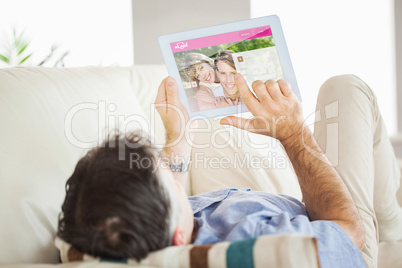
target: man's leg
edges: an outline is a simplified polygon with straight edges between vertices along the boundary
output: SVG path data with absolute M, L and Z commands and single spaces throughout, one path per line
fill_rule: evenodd
M 366 242 L 362 255 L 368 267 L 376 267 L 377 263 L 379 232 L 382 226 L 390 233 L 401 235 L 402 230 L 397 231 L 398 223 L 402 229 L 402 219 L 399 206 L 396 201 L 396 192 L 399 186 L 400 174 L 393 150 L 374 95 L 370 88 L 358 77 L 351 75 L 344 75 L 331 78 L 324 83 L 320 90 L 317 103 L 317 110 L 321 114 L 316 119 L 314 134 L 320 146 L 343 179 L 353 197 L 362 218 L 366 233 Z

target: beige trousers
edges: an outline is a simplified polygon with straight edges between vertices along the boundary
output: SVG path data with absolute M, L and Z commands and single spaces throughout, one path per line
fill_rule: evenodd
M 399 187 L 400 179 L 400 173 L 392 147 L 373 92 L 361 79 L 352 75 L 343 75 L 331 78 L 322 85 L 318 98 L 314 134 L 320 146 L 343 179 L 351 194 L 361 215 L 364 224 L 366 235 L 365 247 L 362 253 L 364 261 L 368 267 L 377 267 L 378 245 L 380 239 L 378 230 L 383 222 L 391 221 L 400 216 L 400 209 L 396 199 L 396 192 Z M 395 232 L 402 233 L 402 230 L 388 230 L 388 234 Z

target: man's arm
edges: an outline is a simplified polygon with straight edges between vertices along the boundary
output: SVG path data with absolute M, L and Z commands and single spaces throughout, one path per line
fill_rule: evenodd
M 343 228 L 359 249 L 363 250 L 365 239 L 365 234 L 361 219 L 355 204 L 348 190 L 340 177 L 318 145 L 313 135 L 308 127 L 304 126 L 301 134 L 290 137 L 282 142 L 283 145 L 292 163 L 298 179 L 303 195 L 303 201 L 305 202 L 306 208 L 311 220 L 324 220 L 333 221 Z
M 254 116 L 251 120 L 230 116 L 221 120 L 221 124 L 227 124 L 253 132 L 277 138 L 283 145 L 296 172 L 308 214 L 312 220 L 328 220 L 337 223 L 349 236 L 359 249 L 363 249 L 365 240 L 364 230 L 359 213 L 349 192 L 339 175 L 322 152 L 309 129 L 304 123 L 301 105 L 297 98 L 293 93 L 288 83 L 283 80 L 262 82 L 258 80 L 252 84 L 258 100 L 250 91 L 243 77 L 237 73 L 236 83 L 244 102 Z
M 191 154 L 191 147 L 187 142 L 183 142 L 181 143 L 177 143 L 179 144 L 173 146 L 169 146 L 168 143 L 165 146 L 162 152 L 161 152 L 164 159 L 169 163 L 177 163 L 175 164 L 183 163 L 186 165 L 189 163 Z M 188 170 L 184 172 L 172 172 L 175 180 L 177 180 L 186 190 L 189 174 Z
M 164 159 L 171 163 L 186 163 L 190 160 L 191 148 L 191 138 L 193 138 L 190 132 L 191 129 L 196 127 L 196 122 L 190 122 L 188 113 L 185 108 L 181 103 L 179 99 L 177 84 L 173 78 L 167 76 L 161 83 L 159 87 L 157 96 L 155 100 L 155 107 L 161 118 L 164 124 L 166 135 L 166 145 L 161 153 L 163 158 Z M 173 175 L 176 180 L 181 183 L 184 188 L 186 188 L 188 177 L 188 172 L 183 173 L 179 172 L 173 172 Z

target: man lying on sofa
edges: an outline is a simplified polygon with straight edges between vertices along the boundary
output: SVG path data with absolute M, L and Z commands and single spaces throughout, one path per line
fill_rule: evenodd
M 402 217 L 395 196 L 399 183 L 400 175 L 387 134 L 372 91 L 363 81 L 352 75 L 340 76 L 329 79 L 321 88 L 317 108 L 325 112 L 327 118 L 339 123 L 339 135 L 328 131 L 324 122 L 316 125 L 314 136 L 304 122 L 301 105 L 286 81 L 255 81 L 252 86 L 258 98 L 251 93 L 243 77 L 237 73 L 235 79 L 242 98 L 254 117 L 250 120 L 230 116 L 222 119 L 221 123 L 276 138 L 281 142 L 293 165 L 302 191 L 304 204 L 289 196 L 247 190 L 225 189 L 188 198 L 183 187 L 187 180 L 187 164 L 176 159 L 189 159 L 191 146 L 183 134 L 190 131 L 188 114 L 179 100 L 176 82 L 170 77 L 162 81 L 155 103 L 166 130 L 166 145 L 163 154 L 170 164 L 160 165 L 152 145 L 138 134 L 117 135 L 109 137 L 102 146 L 92 150 L 78 162 L 74 172 L 67 182 L 66 195 L 59 223 L 58 235 L 78 249 L 91 255 L 117 259 L 128 258 L 142 259 L 150 252 L 172 245 L 203 244 L 238 240 L 270 234 L 287 233 L 301 233 L 317 237 L 320 263 L 323 267 L 331 266 L 342 267 L 377 266 L 378 240 L 398 240 L 402 238 Z M 338 165 L 334 168 L 320 148 L 325 149 L 327 143 L 337 142 Z M 334 102 L 337 108 L 331 112 L 331 106 Z M 133 155 L 137 161 L 133 164 Z M 337 116 L 331 116 L 335 111 Z

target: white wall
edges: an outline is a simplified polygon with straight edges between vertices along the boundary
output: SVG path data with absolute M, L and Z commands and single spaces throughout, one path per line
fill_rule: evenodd
M 250 19 L 250 5 L 249 0 L 188 0 L 133 0 L 133 16 L 135 64 L 160 64 L 164 63 L 162 55 L 159 48 L 158 39 L 160 35 L 167 34 L 194 29 L 246 19 Z
M 94 65 L 100 65 L 104 66 L 113 65 L 128 66 L 133 64 L 133 38 L 131 8 L 131 0 L 87 0 L 83 1 L 77 0 L 1 0 L 0 5 L 1 14 L 0 19 L 0 54 L 4 43 L 11 34 L 13 26 L 24 29 L 32 41 L 30 49 L 38 54 L 32 59 L 31 64 L 38 63 L 49 51 L 52 44 L 57 43 L 62 45 L 60 50 L 71 50 L 70 55 L 64 59 L 67 67 Z
M 398 103 L 402 103 L 402 0 L 395 0 L 395 21 L 396 55 L 396 61 L 397 89 L 397 93 L 398 91 L 397 97 Z M 398 119 L 398 130 L 401 134 L 402 130 L 402 105 L 397 105 Z M 401 154 L 402 156 L 402 149 Z
M 280 17 L 298 82 L 304 102 L 304 112 L 306 117 L 314 112 L 315 102 L 319 87 L 330 76 L 346 73 L 352 73 L 357 75 L 367 82 L 373 89 L 377 95 L 380 107 L 390 133 L 396 133 L 396 94 L 394 28 L 394 0 L 340 0 L 336 1 L 324 0 L 283 0 L 279 1 L 269 0 L 251 0 L 251 16 L 255 17 L 276 14 Z

